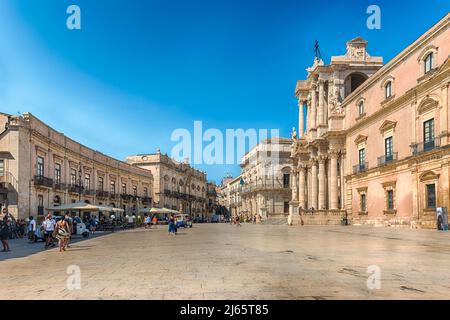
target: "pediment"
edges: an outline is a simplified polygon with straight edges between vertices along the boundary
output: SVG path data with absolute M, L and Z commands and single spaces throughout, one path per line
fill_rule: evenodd
M 434 108 L 438 107 L 439 103 L 438 101 L 430 97 L 425 97 L 419 105 L 418 109 L 418 113 L 421 114 L 425 112 Z
M 379 129 L 381 133 L 382 133 L 395 128 L 397 123 L 396 121 L 386 120 L 385 120 Z
M 368 137 L 365 135 L 360 135 L 362 134 L 358 135 L 356 139 L 355 140 L 355 144 L 359 144 L 365 142 L 366 142 Z
M 427 171 L 423 173 L 419 176 L 420 181 L 427 181 L 434 180 L 438 180 L 440 175 L 432 171 Z

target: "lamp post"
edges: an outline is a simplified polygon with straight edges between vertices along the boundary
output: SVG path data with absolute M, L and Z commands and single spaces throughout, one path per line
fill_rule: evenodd
M 79 196 L 79 200 L 81 203 L 82 187 L 82 175 L 81 164 L 78 172 L 78 186 Z

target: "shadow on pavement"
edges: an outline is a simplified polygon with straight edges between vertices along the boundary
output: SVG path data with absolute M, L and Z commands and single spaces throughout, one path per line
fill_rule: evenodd
M 10 252 L 0 252 L 0 261 L 5 261 L 5 260 L 21 258 L 25 257 L 45 251 L 44 242 L 29 243 L 27 237 L 22 239 L 14 239 L 9 241 L 9 243 L 11 250 Z M 69 245 L 72 245 L 83 242 L 83 241 L 100 237 L 108 235 L 114 232 L 99 232 L 86 238 L 79 236 L 73 237 Z M 90 250 L 93 246 L 85 245 L 78 245 L 75 247 L 70 248 L 67 250 L 74 251 Z M 47 250 L 58 248 L 56 241 L 55 243 L 56 247 Z

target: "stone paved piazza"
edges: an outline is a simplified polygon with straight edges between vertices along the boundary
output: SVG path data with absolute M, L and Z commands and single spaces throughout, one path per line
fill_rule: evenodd
M 426 230 L 392 229 L 377 229 L 365 227 L 297 227 L 258 225 L 245 225 L 240 228 L 229 225 L 195 225 L 193 229 L 180 231 L 176 237 L 168 236 L 164 227 L 154 231 L 141 229 L 111 234 L 77 243 L 65 253 L 60 253 L 56 250 L 36 253 L 23 258 L 0 260 L 0 299 L 128 299 L 369 299 L 450 299 L 450 276 L 447 269 L 450 264 L 450 234 Z M 81 269 L 82 290 L 70 291 L 66 289 L 67 265 L 79 265 Z M 378 265 L 381 269 L 381 289 L 373 291 L 367 289 L 367 268 L 371 265 Z

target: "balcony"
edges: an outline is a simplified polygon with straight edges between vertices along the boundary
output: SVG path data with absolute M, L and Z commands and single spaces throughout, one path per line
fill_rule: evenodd
M 110 193 L 109 196 L 110 199 L 112 200 L 116 200 L 118 196 L 118 195 L 114 193 Z
M 434 140 L 426 141 L 428 142 L 414 143 L 410 145 L 411 149 L 412 155 L 415 155 L 433 150 L 439 148 L 441 144 L 440 138 L 435 138 Z
M 132 195 L 126 194 L 121 194 L 120 196 L 123 201 L 130 201 L 133 197 Z
M 96 196 L 99 198 L 107 198 L 109 195 L 109 193 L 105 191 L 101 190 L 97 190 L 96 192 Z
M 66 186 L 66 185 L 60 182 L 56 182 L 56 180 L 53 185 L 54 190 L 57 190 L 61 191 L 65 190 Z
M 142 204 L 146 205 L 150 205 L 152 201 L 153 200 L 149 197 L 146 196 L 142 197 Z
M 70 184 L 68 187 L 69 194 L 70 193 L 82 193 L 84 188 L 85 187 L 75 184 Z
M 94 190 L 90 189 L 84 189 L 83 192 L 84 195 L 89 195 L 87 196 L 91 195 L 95 195 L 96 193 Z
M 378 157 L 378 166 L 383 166 L 398 160 L 398 153 L 393 153 L 389 155 L 383 155 L 385 156 Z
M 53 186 L 53 179 L 52 179 L 42 176 L 37 175 L 37 176 L 34 177 L 34 185 L 37 186 L 52 188 Z
M 361 163 L 357 165 L 353 166 L 353 174 L 358 174 L 364 172 L 368 170 L 369 166 L 368 162 L 364 162 L 366 163 Z

